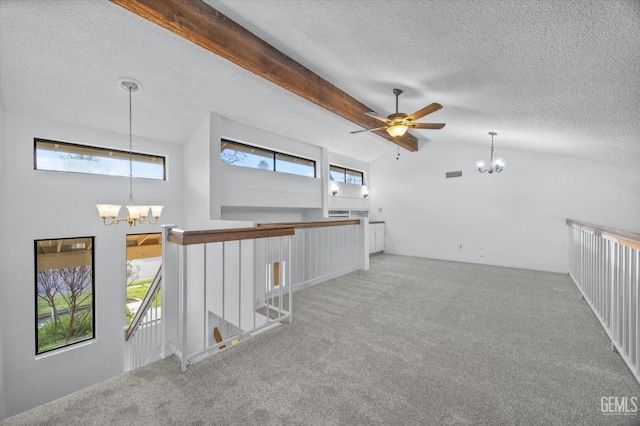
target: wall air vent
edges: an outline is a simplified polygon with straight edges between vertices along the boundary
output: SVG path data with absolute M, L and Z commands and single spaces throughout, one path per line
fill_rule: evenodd
M 446 172 L 446 178 L 451 178 L 462 177 L 462 171 L 449 171 L 451 172 Z

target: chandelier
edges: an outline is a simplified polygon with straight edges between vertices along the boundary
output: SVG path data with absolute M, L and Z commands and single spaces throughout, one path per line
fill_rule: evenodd
M 501 158 L 496 158 L 495 161 L 493 157 L 494 151 L 494 145 L 493 138 L 498 134 L 494 132 L 490 132 L 487 134 L 491 135 L 491 156 L 489 168 L 484 169 L 485 165 L 484 161 L 480 161 L 476 162 L 477 170 L 481 173 L 487 172 L 491 174 L 495 172 L 499 173 L 503 171 L 505 166 L 504 160 Z
M 121 209 L 121 205 L 107 204 L 95 204 L 98 210 L 99 216 L 103 219 L 103 223 L 108 226 L 120 223 L 125 222 L 132 226 L 145 223 L 152 224 L 157 224 L 163 208 L 161 205 L 133 205 L 133 163 L 132 159 L 133 155 L 132 148 L 132 92 L 137 92 L 140 88 L 140 84 L 132 79 L 126 78 L 118 80 L 122 89 L 128 92 L 129 96 L 129 184 L 130 190 L 129 199 L 129 203 L 126 207 L 128 211 L 128 215 L 123 218 L 117 218 Z M 153 219 L 148 216 L 150 211 Z

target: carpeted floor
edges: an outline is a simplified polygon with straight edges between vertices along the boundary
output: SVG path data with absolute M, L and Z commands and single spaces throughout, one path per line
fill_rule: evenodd
M 532 425 L 537 424 L 580 425 L 640 424 L 635 416 L 601 414 L 602 397 L 640 397 L 640 387 L 619 356 L 611 350 L 607 336 L 567 275 L 388 255 L 373 256 L 369 272 L 360 271 L 295 293 L 293 324 L 285 324 L 194 365 L 183 375 L 175 358 L 166 359 L 122 375 L 3 421 L 1 425 L 428 425 Z

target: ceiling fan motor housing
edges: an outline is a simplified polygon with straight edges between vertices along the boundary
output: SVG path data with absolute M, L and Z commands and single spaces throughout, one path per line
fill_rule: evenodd
M 404 120 L 408 115 L 404 113 L 396 113 L 389 115 L 387 118 L 392 121 L 395 122 L 403 122 Z

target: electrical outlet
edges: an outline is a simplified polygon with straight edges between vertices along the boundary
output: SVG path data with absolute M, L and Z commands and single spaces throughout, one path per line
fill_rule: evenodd
M 381 213 L 383 213 L 383 208 L 378 208 L 378 212 Z
M 459 249 L 463 249 L 463 245 L 461 244 L 459 244 Z
M 482 246 L 480 249 L 480 257 L 484 257 L 484 251 Z

